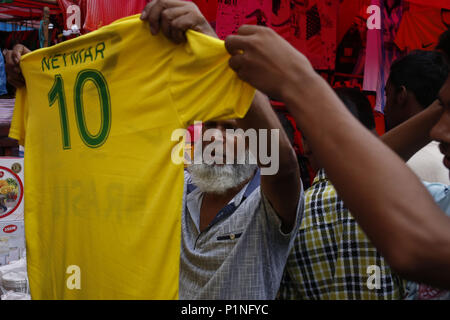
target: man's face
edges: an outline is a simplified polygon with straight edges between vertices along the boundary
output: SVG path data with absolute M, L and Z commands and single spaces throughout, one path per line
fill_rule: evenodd
M 436 141 L 440 142 L 440 150 L 444 157 L 443 163 L 450 171 L 450 76 L 441 89 L 439 93 L 439 100 L 444 109 L 442 114 L 439 120 L 432 129 L 430 133 L 431 138 Z
M 401 107 L 397 103 L 397 96 L 396 89 L 392 83 L 388 80 L 385 90 L 386 98 L 386 102 L 384 112 L 386 131 L 388 131 L 396 126 L 400 124 L 405 120 L 403 114 L 402 116 Z
M 211 155 L 214 157 L 219 157 L 223 158 L 223 164 L 227 163 L 226 162 L 226 157 L 228 153 L 234 152 L 233 162 L 235 162 L 237 155 L 236 149 L 237 141 L 237 136 L 232 134 L 227 134 L 227 130 L 234 130 L 238 129 L 236 120 L 226 120 L 222 121 L 211 121 L 203 123 L 202 134 L 206 138 L 205 132 L 209 131 L 213 134 L 207 139 L 202 139 L 203 150 L 213 143 L 222 143 L 223 149 L 223 155 L 216 154 L 217 150 L 218 149 L 214 148 Z M 215 134 L 212 130 L 216 130 Z
M 237 130 L 237 123 L 234 119 L 226 121 L 208 122 L 204 123 L 202 130 L 202 139 L 195 144 L 200 143 L 203 151 L 202 162 L 197 164 L 195 163 L 188 166 L 187 169 L 191 175 L 192 181 L 202 192 L 211 193 L 222 194 L 237 187 L 251 177 L 257 168 L 257 165 L 249 162 L 250 155 L 247 147 L 241 151 L 237 144 L 239 144 L 237 135 L 225 132 L 228 130 Z M 239 163 L 237 151 L 245 154 L 242 154 L 244 162 Z M 229 157 L 232 151 L 234 156 L 227 161 L 227 154 Z M 208 157 L 213 162 L 205 161 L 205 157 Z M 222 147 L 217 149 L 217 144 Z M 194 149 L 197 148 L 194 144 Z

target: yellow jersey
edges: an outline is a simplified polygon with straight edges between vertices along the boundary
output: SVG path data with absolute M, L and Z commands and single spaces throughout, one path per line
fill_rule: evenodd
M 28 270 L 32 299 L 178 299 L 178 293 L 181 221 L 183 189 L 183 162 L 173 163 L 171 154 L 180 141 L 172 141 L 172 133 L 179 128 L 186 128 L 196 120 L 203 121 L 244 117 L 254 96 L 254 89 L 240 80 L 228 65 L 229 56 L 222 41 L 189 30 L 186 44 L 176 45 L 161 34 L 152 37 L 148 23 L 140 21 L 138 15 L 126 18 L 81 37 L 25 55 L 21 61 L 21 68 L 26 81 L 26 89 L 18 90 L 10 136 L 25 145 L 25 221 Z

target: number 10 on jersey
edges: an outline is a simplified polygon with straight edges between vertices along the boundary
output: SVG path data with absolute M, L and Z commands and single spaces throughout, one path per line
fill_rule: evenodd
M 96 70 L 89 69 L 87 70 L 82 70 L 77 76 L 74 87 L 74 108 L 76 121 L 79 134 L 83 142 L 90 148 L 97 148 L 103 145 L 106 141 L 108 137 L 111 125 L 111 106 L 109 90 L 107 83 L 102 73 Z M 65 95 L 64 81 L 61 75 L 57 74 L 53 86 L 48 94 L 49 104 L 51 108 L 57 100 L 59 106 L 62 136 L 63 149 L 71 149 L 71 145 L 66 96 Z M 84 85 L 89 81 L 93 82 L 97 89 L 99 96 L 101 115 L 101 125 L 99 130 L 96 134 L 92 134 L 88 129 L 86 123 L 83 102 Z

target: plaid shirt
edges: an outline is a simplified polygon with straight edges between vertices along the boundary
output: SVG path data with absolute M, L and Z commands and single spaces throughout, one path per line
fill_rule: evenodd
M 305 214 L 286 265 L 285 272 L 279 291 L 278 299 L 324 299 L 328 300 L 341 299 L 374 299 L 378 300 L 389 299 L 403 299 L 405 282 L 395 275 L 360 228 L 338 195 L 322 168 L 318 173 L 312 185 L 305 193 Z M 374 284 L 373 278 L 374 272 L 368 266 L 378 266 L 380 289 L 369 289 L 368 283 Z

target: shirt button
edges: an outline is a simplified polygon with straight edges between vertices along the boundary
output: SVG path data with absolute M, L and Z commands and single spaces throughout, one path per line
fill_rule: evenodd
M 230 234 L 230 239 L 233 240 L 235 239 L 235 234 Z

